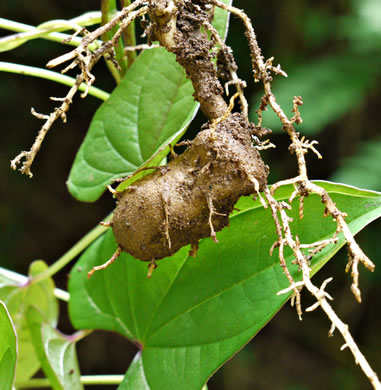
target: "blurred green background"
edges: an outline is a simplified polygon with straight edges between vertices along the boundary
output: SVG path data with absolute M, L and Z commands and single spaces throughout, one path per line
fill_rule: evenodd
M 252 19 L 260 45 L 266 58 L 273 56 L 288 74 L 289 78 L 276 77 L 273 90 L 286 111 L 291 111 L 293 95 L 301 95 L 305 104 L 300 109 L 304 122 L 299 128 L 308 138 L 319 140 L 318 148 L 324 158 L 321 162 L 311 153 L 307 158 L 311 179 L 327 179 L 381 191 L 381 139 L 379 115 L 381 99 L 381 0 L 299 0 L 277 1 L 235 0 L 235 5 L 245 10 Z M 48 113 L 54 106 L 48 96 L 65 96 L 67 88 L 53 82 L 0 72 L 0 117 L 1 125 L 0 172 L 1 176 L 0 195 L 0 265 L 25 274 L 29 263 L 39 257 L 51 264 L 104 217 L 114 207 L 112 197 L 108 193 L 94 204 L 79 203 L 68 194 L 65 183 L 76 152 L 100 101 L 90 96 L 83 101 L 77 96 L 69 112 L 67 125 L 57 122 L 47 137 L 32 169 L 34 176 L 31 180 L 9 169 L 9 161 L 21 151 L 30 149 L 41 122 L 30 114 L 31 105 L 39 112 Z M 328 340 L 329 322 L 321 311 L 305 314 L 302 323 L 288 304 L 258 335 L 254 340 L 213 376 L 209 383 L 210 390 L 257 389 L 270 390 L 371 389 L 370 385 L 347 351 L 339 352 L 342 341 L 338 334 Z M 315 277 L 316 285 L 331 275 L 335 277 L 328 290 L 335 298 L 333 305 L 343 320 L 350 325 L 353 335 L 375 370 L 381 375 L 380 340 L 381 318 L 379 313 L 381 290 L 381 256 L 378 245 L 381 224 L 377 221 L 358 235 L 359 243 L 377 265 L 374 275 L 361 268 L 360 280 L 364 303 L 358 306 L 350 292 L 351 277 L 345 273 L 346 255 L 343 250 Z M 118 335 L 104 332 L 96 332 L 78 345 L 82 374 L 121 374 L 125 372 L 136 351 L 135 347 Z M 48 19 L 69 19 L 87 11 L 99 9 L 100 1 L 53 1 L 1 0 L 0 17 L 37 26 Z M 278 148 L 263 153 L 264 160 L 271 168 L 270 182 L 294 176 L 297 170 L 295 157 L 290 155 L 287 149 L 289 143 L 274 115 L 269 112 L 264 115 L 264 125 L 273 129 L 272 141 Z M 255 122 L 262 86 L 252 82 L 249 55 L 243 28 L 238 20 L 232 17 L 228 43 L 232 47 L 239 66 L 239 76 L 248 81 L 246 95 L 251 104 L 251 117 Z M 0 54 L 0 60 L 42 67 L 51 59 L 66 52 L 68 48 L 52 42 L 35 40 L 12 51 Z M 98 64 L 94 71 L 98 87 L 111 91 L 114 83 L 104 64 Z M 64 304 L 59 327 L 65 332 L 72 332 Z M 68 267 L 55 278 L 58 287 L 66 288 Z M 194 133 L 205 120 L 200 113 L 190 131 Z M 304 308 L 314 301 L 304 292 Z M 0 30 L 1 37 L 8 32 Z

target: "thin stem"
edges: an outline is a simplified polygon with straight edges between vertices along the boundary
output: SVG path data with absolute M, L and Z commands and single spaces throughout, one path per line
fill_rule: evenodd
M 55 20 L 49 21 L 37 27 L 22 23 L 12 21 L 4 18 L 0 18 L 0 28 L 21 33 L 0 38 L 0 51 L 10 50 L 32 39 L 40 38 L 67 44 L 73 46 L 79 46 L 82 40 L 80 37 L 74 37 L 71 41 L 67 41 L 70 35 L 57 32 L 72 29 L 76 25 L 79 27 L 84 26 L 88 26 L 100 23 L 100 11 L 92 11 L 67 21 L 65 20 Z M 89 50 L 94 50 L 99 46 L 95 43 L 89 47 Z
M 5 278 L 10 282 L 14 282 L 22 286 L 28 285 L 29 279 L 27 276 L 23 275 L 7 269 L 0 267 L 0 276 L 4 277 Z M 70 301 L 69 300 L 70 294 L 66 291 L 56 288 L 54 290 L 54 294 L 56 298 L 66 302 Z
M 83 38 L 80 46 L 72 51 L 48 62 L 47 67 L 52 68 L 65 62 L 73 60 L 62 72 L 63 73 L 77 66 L 80 68 L 81 72 L 76 78 L 76 82 L 70 89 L 65 98 L 53 99 L 62 102 L 60 106 L 55 108 L 49 115 L 41 115 L 32 110 L 32 114 L 45 121 L 29 151 L 23 151 L 16 156 L 11 162 L 11 168 L 16 170 L 21 163 L 23 164 L 19 169 L 22 173 L 27 175 L 31 178 L 33 175 L 30 168 L 47 134 L 55 121 L 60 118 L 66 123 L 66 114 L 80 85 L 85 81 L 87 87 L 85 92 L 81 94 L 82 99 L 87 95 L 88 90 L 95 81 L 95 77 L 91 74 L 91 70 L 101 57 L 107 54 L 116 44 L 121 35 L 130 22 L 148 12 L 148 6 L 143 7 L 136 11 L 132 11 L 144 2 L 142 0 L 137 0 L 127 7 L 126 7 L 114 18 L 106 25 L 100 27 L 91 33 L 89 33 Z M 113 39 L 102 46 L 93 53 L 89 51 L 88 46 L 99 38 L 104 33 L 117 25 L 119 21 L 122 21 L 120 26 Z
M 127 28 L 124 32 L 123 34 L 124 42 L 126 47 L 131 47 L 136 46 L 136 45 L 135 22 L 133 21 Z M 134 61 L 136 57 L 136 51 L 127 51 L 127 64 L 128 68 L 131 67 L 131 66 Z M 131 0 L 121 0 L 121 4 L 123 8 L 130 5 L 131 4 Z
M 94 332 L 94 330 L 90 329 L 83 329 L 85 330 L 81 330 L 75 333 L 74 335 L 70 336 L 73 343 L 78 343 L 78 342 Z
M 117 385 L 121 383 L 125 375 L 89 375 L 80 377 L 80 382 L 85 385 Z M 20 382 L 16 383 L 16 388 L 28 388 L 51 387 L 51 383 L 48 378 L 39 378 L 35 379 L 31 379 L 24 382 Z
M 123 43 L 120 39 L 116 48 L 114 48 L 114 52 L 115 58 L 105 58 L 106 64 L 110 72 L 114 78 L 116 83 L 119 84 L 124 73 L 126 71 L 127 65 L 124 55 L 124 50 Z M 116 4 L 116 0 L 101 0 L 101 11 L 102 15 L 101 20 L 101 24 L 102 26 L 108 23 L 115 15 L 117 11 Z M 112 30 L 105 32 L 102 36 L 102 41 L 105 43 L 110 40 L 113 36 L 115 32 L 116 26 Z
M 71 87 L 76 83 L 75 79 L 66 75 L 61 74 L 53 71 L 47 70 L 40 68 L 28 66 L 5 62 L 0 62 L 0 71 L 2 71 L 19 74 L 42 78 L 60 83 Z M 94 87 L 90 87 L 88 90 L 89 95 L 91 95 L 105 101 L 110 95 L 110 94 L 98 88 Z M 82 83 L 79 88 L 80 91 L 86 91 L 86 84 Z
M 70 295 L 67 291 L 56 288 L 54 290 L 54 294 L 56 298 L 64 302 L 69 302 L 70 296 Z
M 79 241 L 67 252 L 59 259 L 54 263 L 45 271 L 39 274 L 31 280 L 31 283 L 38 283 L 38 282 L 54 275 L 64 267 L 72 260 L 77 256 L 86 248 L 97 238 L 109 228 L 99 225 L 94 228 L 88 233 Z M 111 219 L 112 214 L 111 213 L 106 217 L 105 222 Z

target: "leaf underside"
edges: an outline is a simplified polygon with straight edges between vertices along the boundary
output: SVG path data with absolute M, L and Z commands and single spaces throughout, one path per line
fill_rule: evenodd
M 14 321 L 18 337 L 18 355 L 16 373 L 16 382 L 22 382 L 26 381 L 36 373 L 41 366 L 36 354 L 33 344 L 29 327 L 27 323 L 26 314 L 31 305 L 37 307 L 42 314 L 45 320 L 53 326 L 57 325 L 58 313 L 58 304 L 54 294 L 54 284 L 51 278 L 46 279 L 36 284 L 16 284 L 12 281 L 1 275 L 0 278 L 0 297 L 5 303 Z M 45 271 L 47 267 L 46 263 L 39 261 L 35 261 L 30 265 L 29 276 L 33 276 Z
M 9 313 L 4 303 L 0 300 L 0 379 L 0 390 L 11 390 L 14 382 L 17 353 L 17 341 L 15 328 Z
M 27 319 L 33 342 L 36 351 L 43 370 L 54 390 L 82 390 L 83 387 L 80 381 L 80 374 L 77 359 L 74 339 L 61 333 L 49 324 L 45 322 L 40 313 L 35 307 L 29 307 L 27 314 Z

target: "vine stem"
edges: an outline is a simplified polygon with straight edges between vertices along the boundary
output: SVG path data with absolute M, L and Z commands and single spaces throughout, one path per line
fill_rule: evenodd
M 37 27 L 30 25 L 9 20 L 4 18 L 0 18 L 0 28 L 20 33 L 0 38 L 0 49 L 6 48 L 8 44 L 10 50 L 32 39 L 40 38 L 66 44 L 73 46 L 78 46 L 82 43 L 82 38 L 76 37 L 69 41 L 67 39 L 71 36 L 57 31 L 62 31 L 72 29 L 75 24 L 79 26 L 87 26 L 97 24 L 100 22 L 100 11 L 92 11 L 68 21 L 62 20 L 54 20 L 43 24 Z M 88 49 L 93 50 L 99 46 L 95 43 Z
M 132 21 L 148 12 L 148 6 L 142 7 L 136 11 L 135 9 L 145 2 L 142 0 L 137 0 L 130 5 L 126 7 L 115 17 L 111 20 L 107 24 L 84 36 L 79 46 L 71 52 L 61 56 L 51 61 L 47 65 L 48 68 L 52 68 L 65 62 L 73 60 L 61 73 L 65 73 L 69 70 L 77 66 L 81 69 L 81 73 L 76 77 L 76 81 L 64 98 L 53 98 L 53 100 L 62 102 L 60 106 L 55 108 L 49 115 L 42 115 L 32 110 L 32 114 L 38 118 L 45 121 L 29 151 L 23 151 L 16 156 L 11 162 L 11 168 L 15 170 L 19 169 L 22 173 L 27 175 L 31 178 L 33 175 L 30 169 L 45 137 L 55 121 L 60 118 L 66 123 L 66 114 L 80 85 L 85 81 L 87 86 L 86 91 L 80 95 L 84 99 L 96 78 L 91 74 L 91 70 L 101 57 L 110 55 L 109 53 L 116 45 L 124 30 Z M 115 26 L 120 22 L 120 26 L 113 39 L 100 47 L 93 53 L 89 50 L 89 45 L 95 41 L 106 32 Z M 77 31 L 72 35 L 75 36 L 81 31 Z M 18 167 L 22 162 L 22 167 Z
M 7 269 L 0 267 L 0 276 L 2 276 L 10 281 L 12 281 L 23 286 L 27 285 L 30 279 L 26 276 Z M 56 288 L 55 287 L 54 292 L 55 297 L 65 302 L 68 302 L 69 300 L 70 295 L 67 291 Z
M 133 21 L 127 28 L 124 33 L 123 35 L 126 47 L 130 46 L 131 47 L 136 46 L 136 45 L 135 22 Z M 127 51 L 126 56 L 127 54 L 127 64 L 128 68 L 130 68 L 136 57 L 136 51 Z M 131 0 L 121 0 L 123 7 L 130 6 L 131 4 Z
M 8 72 L 41 78 L 57 82 L 71 87 L 76 83 L 75 79 L 69 76 L 61 74 L 56 72 L 35 67 L 22 65 L 6 62 L 0 62 L 0 71 Z M 98 88 L 91 86 L 88 91 L 88 94 L 98 98 L 104 101 L 109 98 L 110 94 Z M 82 83 L 79 88 L 80 91 L 86 91 L 86 84 Z
M 80 377 L 80 382 L 85 385 L 117 385 L 121 383 L 125 375 L 89 375 Z M 24 382 L 20 382 L 16 383 L 16 388 L 32 388 L 47 387 L 45 388 L 51 387 L 51 383 L 48 378 L 39 378 L 35 379 L 31 379 Z
M 79 241 L 67 252 L 47 269 L 47 270 L 39 274 L 35 277 L 31 279 L 31 283 L 37 283 L 45 279 L 54 275 L 64 267 L 72 260 L 77 256 L 86 248 L 97 238 L 109 228 L 99 225 L 94 228 L 88 233 Z M 106 222 L 111 220 L 112 214 L 110 213 L 104 221 Z

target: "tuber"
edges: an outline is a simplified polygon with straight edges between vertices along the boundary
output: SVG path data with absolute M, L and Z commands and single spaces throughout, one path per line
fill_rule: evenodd
M 191 244 L 196 249 L 198 241 L 202 238 L 210 236 L 216 241 L 215 233 L 229 224 L 229 215 L 240 196 L 252 194 L 264 189 L 267 180 L 268 168 L 263 162 L 252 143 L 250 132 L 250 125 L 239 113 L 231 114 L 226 120 L 200 132 L 185 152 L 154 172 L 145 176 L 123 191 L 117 194 L 118 201 L 111 224 L 116 240 L 120 248 L 141 261 L 153 261 L 172 255 L 185 245 Z

